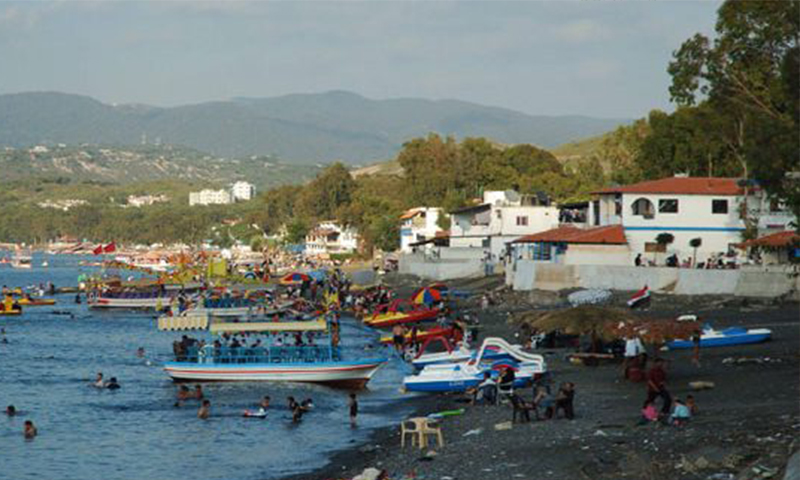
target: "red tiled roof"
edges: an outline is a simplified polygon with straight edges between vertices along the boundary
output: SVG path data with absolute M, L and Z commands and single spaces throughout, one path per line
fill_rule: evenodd
M 418 208 L 412 208 L 403 213 L 400 218 L 401 220 L 405 220 L 413 217 L 422 212 L 422 209 Z
M 602 194 L 613 193 L 640 193 L 663 194 L 712 195 L 730 196 L 742 194 L 743 190 L 738 184 L 739 179 L 735 178 L 707 177 L 670 177 L 662 179 L 642 182 L 623 186 L 606 188 L 592 193 Z
M 627 244 L 623 227 L 620 225 L 607 226 L 584 229 L 568 226 L 553 229 L 535 234 L 522 237 L 513 241 L 512 243 L 558 242 L 560 243 L 585 244 Z
M 771 247 L 775 248 L 782 247 L 786 247 L 792 244 L 800 243 L 800 235 L 793 231 L 782 231 L 744 242 L 740 245 L 743 247 L 756 246 Z

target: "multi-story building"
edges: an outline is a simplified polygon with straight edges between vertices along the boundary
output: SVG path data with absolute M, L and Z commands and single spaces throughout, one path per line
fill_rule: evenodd
M 359 242 L 359 236 L 356 230 L 350 227 L 342 227 L 338 223 L 331 221 L 325 221 L 319 223 L 315 228 L 308 232 L 305 239 L 305 254 L 311 256 L 315 256 L 323 254 L 330 254 L 353 253 L 358 250 Z
M 234 201 L 248 201 L 254 198 L 256 194 L 256 189 L 254 185 L 248 182 L 244 181 L 237 181 L 232 185 L 231 190 L 231 194 Z
M 550 204 L 549 198 L 541 193 L 534 195 L 522 195 L 514 191 L 486 191 L 483 196 L 483 203 L 451 212 L 450 247 L 470 247 L 487 249 L 496 259 L 506 254 L 506 244 L 520 237 L 548 230 L 557 227 L 559 222 L 559 210 Z
M 413 249 L 413 245 L 436 238 L 443 230 L 439 225 L 439 221 L 441 209 L 433 207 L 419 207 L 408 210 L 401 216 L 400 243 L 400 250 L 405 253 L 410 253 Z
M 205 189 L 198 192 L 191 192 L 189 196 L 189 202 L 190 206 L 199 205 L 224 204 L 228 204 L 232 203 L 232 198 L 231 193 L 227 190 L 222 189 L 218 190 Z

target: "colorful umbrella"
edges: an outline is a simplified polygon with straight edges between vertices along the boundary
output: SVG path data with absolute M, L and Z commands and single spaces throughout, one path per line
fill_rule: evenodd
M 415 293 L 412 297 L 412 302 L 419 304 L 431 305 L 436 302 L 441 301 L 442 295 L 440 291 L 435 289 L 429 288 L 422 288 Z

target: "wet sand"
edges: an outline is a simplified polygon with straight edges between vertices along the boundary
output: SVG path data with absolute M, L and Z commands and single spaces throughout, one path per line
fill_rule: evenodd
M 636 425 L 645 395 L 645 384 L 624 381 L 619 363 L 590 367 L 572 364 L 565 359 L 568 349 L 543 350 L 555 385 L 567 380 L 576 383 L 575 420 L 562 419 L 516 424 L 505 430 L 513 416 L 510 405 L 471 406 L 455 395 L 433 395 L 410 398 L 420 415 L 465 406 L 466 414 L 443 420 L 445 447 L 422 451 L 410 447 L 400 450 L 399 428 L 377 430 L 369 443 L 337 454 L 324 469 L 294 479 L 350 479 L 369 467 L 387 470 L 389 478 L 468 479 L 734 479 L 781 478 L 787 457 L 800 446 L 800 355 L 800 310 L 797 303 L 778 303 L 718 297 L 693 297 L 656 294 L 646 315 L 664 319 L 692 312 L 719 328 L 735 325 L 772 328 L 774 340 L 760 345 L 703 349 L 700 368 L 691 364 L 691 351 L 649 352 L 669 360 L 668 387 L 674 398 L 694 394 L 700 411 L 686 426 Z M 528 310 L 534 305 L 559 303 L 565 295 L 504 293 L 500 302 L 486 311 L 479 311 L 483 337 L 496 334 L 512 340 L 516 329 L 507 322 L 509 312 Z M 496 278 L 453 283 L 453 287 L 476 291 L 493 290 L 501 285 Z M 714 389 L 693 392 L 688 383 L 699 380 L 714 382 Z M 393 279 L 404 291 L 415 284 L 412 278 Z M 477 298 L 459 302 L 463 309 L 477 310 Z M 620 306 L 628 294 L 615 294 L 614 302 Z M 523 394 L 530 399 L 530 389 Z

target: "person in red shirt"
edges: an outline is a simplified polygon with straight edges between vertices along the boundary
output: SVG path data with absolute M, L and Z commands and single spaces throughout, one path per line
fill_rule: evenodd
M 653 367 L 648 371 L 647 392 L 647 402 L 653 402 L 657 397 L 661 397 L 663 401 L 661 412 L 666 415 L 670 413 L 672 402 L 671 396 L 666 387 L 666 373 L 664 367 L 664 361 L 661 359 L 655 359 Z

